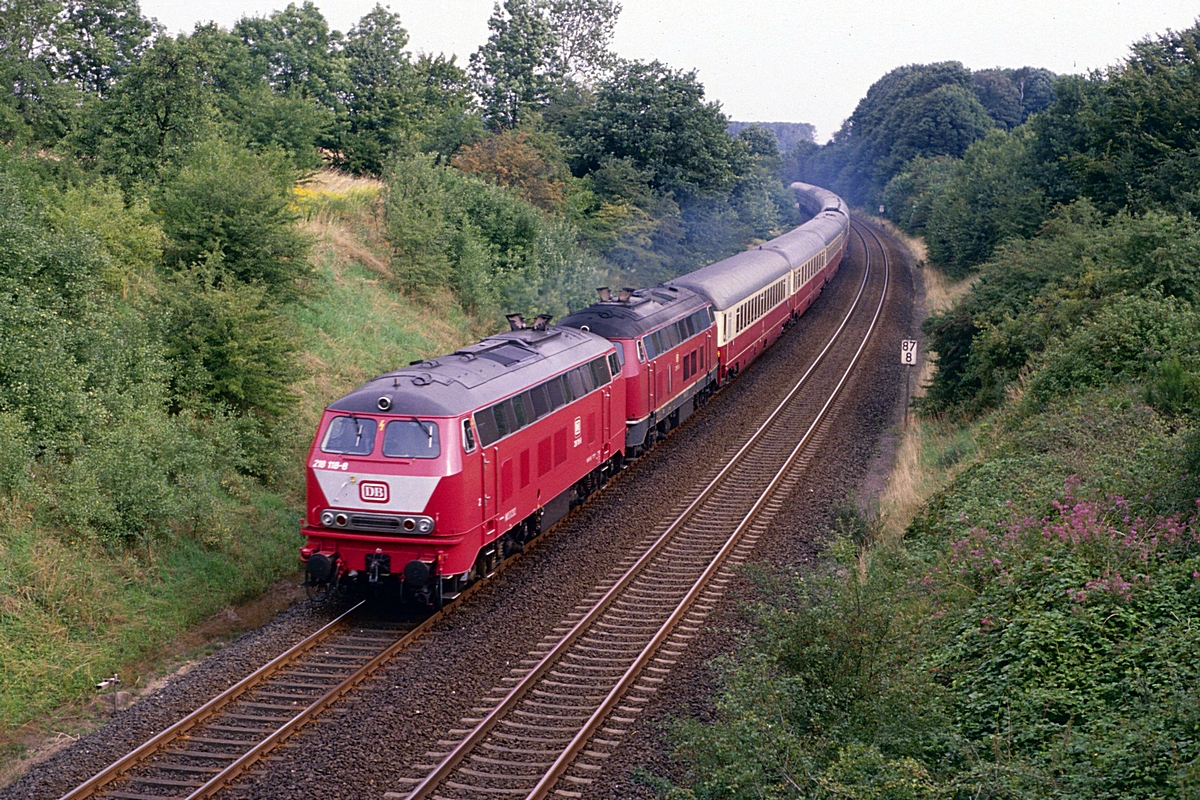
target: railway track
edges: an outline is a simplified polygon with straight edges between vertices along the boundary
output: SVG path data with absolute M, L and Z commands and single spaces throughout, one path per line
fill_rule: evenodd
M 440 742 L 447 749 L 428 753 L 428 771 L 391 797 L 492 797 L 498 794 L 541 797 L 560 784 L 559 794 L 589 783 L 632 718 L 648 699 L 731 580 L 728 567 L 745 560 L 783 496 L 795 485 L 806 447 L 819 439 L 821 423 L 850 371 L 848 367 L 821 404 L 800 388 L 820 379 L 829 366 L 858 358 L 879 314 L 887 283 L 885 250 L 879 306 L 873 311 L 859 307 L 873 276 L 866 239 L 856 230 L 869 262 L 854 303 L 829 343 L 775 411 L 711 481 L 684 500 L 683 509 L 640 557 L 631 556 L 577 608 L 481 708 L 449 735 L 462 738 Z M 385 665 L 391 663 L 445 615 L 439 612 L 421 623 L 386 626 L 361 621 L 361 603 L 66 794 L 62 800 L 103 797 L 127 800 L 193 800 L 213 796 L 255 767 L 269 753 Z
M 436 621 L 387 623 L 376 620 L 368 624 L 361 618 L 362 601 L 326 625 L 63 796 L 62 800 L 81 800 L 92 797 L 119 800 L 165 800 L 178 797 L 193 800 L 214 795 L 257 763 L 285 740 L 403 651 Z
M 522 797 L 533 800 L 551 795 L 577 797 L 605 769 L 603 764 L 720 598 L 733 577 L 730 568 L 745 561 L 773 515 L 801 479 L 808 456 L 880 318 L 888 288 L 889 268 L 885 247 L 872 230 L 855 225 L 867 262 L 862 282 L 850 311 L 820 354 L 779 405 L 711 481 L 699 488 L 642 554 L 625 562 L 556 628 L 459 727 L 430 752 L 403 785 L 384 796 L 396 800 Z M 882 262 L 873 269 L 865 231 L 876 241 Z M 878 302 L 863 302 L 870 284 L 879 285 Z M 800 391 L 817 382 L 829 387 L 824 391 Z

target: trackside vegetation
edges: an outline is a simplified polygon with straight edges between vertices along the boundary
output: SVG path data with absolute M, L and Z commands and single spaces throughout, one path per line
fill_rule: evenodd
M 650 284 L 782 232 L 798 222 L 774 133 L 751 125 L 731 136 L 727 118 L 690 71 L 616 58 L 609 46 L 619 6 L 610 0 L 506 0 L 493 10 L 489 41 L 464 64 L 449 55 L 412 54 L 399 15 L 377 5 L 345 33 L 333 30 L 312 2 L 173 35 L 142 15 L 136 0 L 0 2 L 0 723 L 0 749 L 18 751 L 23 732 L 70 727 L 100 678 L 116 673 L 136 692 L 169 643 L 200 622 L 295 575 L 304 451 L 323 405 L 375 374 L 453 349 L 496 328 L 502 312 L 562 314 L 588 300 L 594 287 Z
M 664 792 L 675 798 L 1191 798 L 1200 792 L 1200 414 L 1200 254 L 1194 195 L 1200 71 L 1199 26 L 1136 43 L 1126 61 L 1104 72 L 1033 83 L 1035 102 L 1002 124 L 977 77 L 947 64 L 898 69 L 873 86 L 842 134 L 799 166 L 803 177 L 827 176 L 836 189 L 884 208 L 897 225 L 926 239 L 929 260 L 968 280 L 959 299 L 933 312 L 923 325 L 935 367 L 905 436 L 918 447 L 931 490 L 919 512 L 898 520 L 842 513 L 832 532 L 826 567 L 808 575 L 758 575 L 764 599 L 746 609 L 751 625 L 740 653 L 717 666 L 723 682 L 714 725 L 682 724 L 676 741 L 693 779 Z M 911 148 L 910 108 L 939 107 L 953 130 L 924 150 Z

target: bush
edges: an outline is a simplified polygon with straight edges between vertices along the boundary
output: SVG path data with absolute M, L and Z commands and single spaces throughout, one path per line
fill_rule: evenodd
M 296 360 L 297 336 L 290 321 L 269 302 L 266 286 L 221 283 L 221 260 L 215 256 L 203 264 L 179 271 L 163 287 L 161 326 L 167 358 L 173 366 L 172 403 L 176 407 L 210 412 L 226 408 L 242 414 L 257 413 L 278 417 L 293 409 L 296 399 L 290 387 L 303 374 Z
M 32 461 L 32 449 L 29 442 L 27 426 L 19 416 L 11 412 L 0 412 L 0 496 L 11 495 L 18 490 L 27 482 Z
M 213 139 L 199 143 L 183 162 L 179 171 L 165 182 L 153 203 L 169 241 L 165 259 L 168 266 L 179 270 L 220 256 L 221 274 L 246 283 L 260 284 L 276 299 L 298 298 L 303 282 L 310 278 L 312 270 L 307 258 L 309 242 L 294 224 L 297 217 L 291 206 L 295 173 L 283 153 L 269 149 L 257 154 L 235 144 Z

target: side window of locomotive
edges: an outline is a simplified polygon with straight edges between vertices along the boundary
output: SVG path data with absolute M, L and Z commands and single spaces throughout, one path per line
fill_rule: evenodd
M 638 339 L 636 343 L 637 349 L 637 355 L 639 363 L 644 363 L 646 360 L 646 354 L 642 339 Z
M 492 407 L 496 423 L 499 438 L 503 438 L 516 430 L 516 427 L 512 408 L 511 401 L 506 400 Z
M 377 425 L 376 420 L 345 416 L 338 416 L 331 421 L 321 446 L 322 452 L 346 455 L 368 455 L 373 452 Z
M 529 393 L 532 402 L 534 413 L 536 418 L 540 418 L 550 413 L 554 408 L 549 395 L 547 384 L 542 384 L 532 388 Z
M 462 420 L 463 446 L 465 453 L 472 453 L 476 448 L 476 444 L 474 432 L 469 418 Z
M 395 458 L 431 459 L 440 456 L 440 441 L 438 425 L 434 422 L 414 420 L 394 420 L 387 423 L 382 450 L 385 456 Z
M 614 375 L 620 374 L 621 366 L 619 359 L 620 347 L 616 352 L 609 354 L 608 359 L 610 372 Z
M 513 407 L 516 414 L 518 428 L 522 428 L 534 422 L 537 417 L 534 410 L 531 396 L 529 392 L 525 392 L 513 398 Z
M 493 409 L 489 407 L 478 411 L 475 416 L 475 422 L 479 437 L 480 442 L 482 446 L 487 447 L 497 441 L 500 437 L 495 421 L 495 417 Z
M 611 381 L 610 368 L 607 359 L 601 357 L 590 362 L 589 367 L 595 387 L 601 387 L 606 385 Z
M 568 383 L 574 399 L 582 398 L 589 390 L 585 382 L 583 371 L 577 368 L 570 371 L 567 376 Z
M 556 377 L 545 384 L 548 390 L 552 408 L 556 409 L 565 405 L 568 400 L 565 392 L 564 383 L 561 377 Z

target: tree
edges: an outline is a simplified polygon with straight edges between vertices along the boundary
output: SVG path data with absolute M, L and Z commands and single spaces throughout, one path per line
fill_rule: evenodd
M 639 170 L 643 170 L 656 190 L 685 197 L 727 191 L 734 183 L 736 162 L 745 153 L 726 132 L 727 121 L 718 104 L 704 101 L 704 90 L 693 72 L 674 71 L 660 62 L 623 61 L 596 88 L 594 103 L 583 111 L 578 128 L 573 134 L 578 155 L 576 175 L 592 171 L 613 159 L 627 159 Z
M 347 108 L 349 128 L 341 149 L 350 168 L 356 172 L 380 172 L 387 154 L 393 151 L 411 130 L 409 108 L 411 97 L 410 87 L 415 77 L 410 56 L 404 49 L 408 41 L 407 31 L 400 25 L 400 17 L 377 5 L 348 33 L 344 50 L 351 87 L 347 100 Z
M 494 128 L 501 129 L 517 127 L 548 102 L 554 87 L 561 77 L 557 71 L 558 39 L 545 14 L 545 0 L 505 0 L 503 8 L 498 2 L 488 23 L 491 34 L 488 40 L 470 59 L 470 69 L 476 92 L 481 99 L 485 120 Z
M 29 135 L 41 142 L 55 142 L 70 129 L 79 100 L 77 90 L 63 79 L 64 68 L 58 54 L 65 48 L 61 0 L 4 0 L 0 5 L 0 83 L 4 88 L 0 98 L 0 107 L 6 111 L 0 119 L 0 139 L 11 140 Z
M 973 74 L 959 62 L 942 62 L 928 65 L 910 65 L 893 70 L 874 83 L 830 144 L 806 161 L 804 178 L 836 188 L 851 202 L 875 205 L 881 199 L 883 188 L 913 157 L 960 156 L 972 142 L 984 136 L 994 126 L 987 111 L 975 96 Z
M 96 160 L 102 169 L 115 176 L 126 186 L 140 180 L 156 180 L 160 169 L 186 155 L 194 144 L 210 133 L 217 122 L 212 90 L 205 65 L 205 53 L 198 40 L 183 36 L 177 38 L 164 36 L 159 38 L 145 55 L 130 68 L 114 88 L 108 101 L 90 106 L 87 118 L 76 135 L 74 143 L 78 150 Z
M 1024 127 L 1009 134 L 995 131 L 987 138 L 971 146 L 933 201 L 926 230 L 930 258 L 961 273 L 990 258 L 997 245 L 1010 238 L 1025 238 L 1036 232 L 1049 210 L 1037 180 L 1037 165 L 1032 156 L 1033 133 Z
M 549 22 L 555 41 L 554 72 L 567 80 L 589 87 L 609 72 L 617 59 L 610 49 L 615 25 L 621 10 L 621 5 L 613 0 L 551 0 L 549 7 Z
M 544 134 L 539 136 L 527 131 L 504 131 L 461 150 L 451 163 L 459 170 L 476 175 L 494 184 L 513 188 L 528 202 L 546 211 L 561 212 L 566 202 L 565 185 L 570 174 L 559 148 Z
M 293 94 L 313 102 L 329 116 L 328 132 L 318 144 L 334 149 L 337 145 L 334 121 L 343 111 L 345 98 L 350 88 L 345 58 L 341 50 L 341 34 L 330 30 L 324 17 L 310 0 L 306 0 L 301 7 L 292 2 L 284 10 L 275 12 L 268 17 L 243 18 L 235 24 L 233 31 L 249 47 L 261 73 L 275 92 L 284 95 Z
M 69 31 L 69 45 L 62 54 L 65 63 L 63 73 L 83 92 L 105 98 L 118 78 L 145 53 L 151 42 L 151 37 L 162 29 L 143 16 L 137 0 L 66 0 L 64 12 L 66 26 Z

